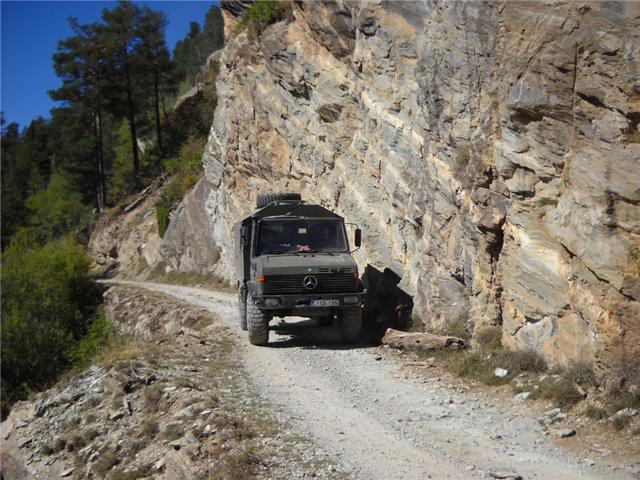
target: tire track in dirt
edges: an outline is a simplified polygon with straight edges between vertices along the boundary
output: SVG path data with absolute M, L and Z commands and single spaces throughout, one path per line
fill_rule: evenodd
M 491 478 L 488 472 L 514 472 L 526 479 L 628 479 L 632 476 L 587 466 L 545 437 L 537 421 L 489 398 L 473 394 L 435 378 L 401 378 L 400 364 L 386 355 L 381 358 L 379 349 L 364 346 L 344 347 L 334 341 L 340 337 L 337 328 L 306 328 L 311 321 L 301 321 L 276 327 L 271 333 L 269 347 L 255 347 L 248 344 L 246 333 L 240 330 L 236 295 L 190 287 L 140 282 L 114 282 L 121 284 L 127 283 L 167 294 L 215 312 L 240 340 L 240 356 L 263 396 L 278 408 L 276 415 L 290 424 L 301 434 L 314 439 L 318 445 L 334 456 L 343 468 L 359 479 L 452 479 Z

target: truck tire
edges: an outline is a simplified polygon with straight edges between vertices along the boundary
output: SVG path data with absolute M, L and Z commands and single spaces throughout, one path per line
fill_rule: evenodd
M 342 314 L 342 339 L 343 343 L 350 344 L 356 343 L 360 339 L 362 326 L 362 309 L 359 307 L 353 308 L 343 309 Z
M 245 287 L 240 287 L 238 294 L 238 300 L 240 320 L 240 325 L 242 330 L 246 331 L 248 327 L 247 326 L 247 303 L 246 305 L 247 297 L 247 291 Z
M 249 340 L 251 344 L 260 346 L 268 344 L 269 330 L 269 317 L 256 306 L 251 297 L 248 297 L 246 302 L 247 310 L 247 323 Z
M 301 196 L 299 193 L 287 192 L 278 192 L 276 193 L 260 193 L 257 195 L 256 206 L 258 208 L 262 208 L 274 202 L 279 201 L 297 201 L 301 200 Z

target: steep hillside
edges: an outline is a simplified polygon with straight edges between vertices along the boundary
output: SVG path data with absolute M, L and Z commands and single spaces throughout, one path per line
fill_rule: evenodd
M 402 268 L 405 288 L 415 296 L 415 314 L 428 328 L 463 323 L 482 340 L 484 330 L 501 328 L 503 342 L 508 348 L 535 349 L 557 364 L 586 359 L 604 368 L 640 356 L 640 280 L 635 253 L 640 242 L 640 82 L 637 59 L 640 55 L 640 5 L 635 3 L 515 2 L 464 3 L 416 2 L 295 2 L 290 16 L 258 33 L 250 28 L 238 34 L 237 21 L 250 2 L 222 2 L 228 36 L 217 79 L 218 105 L 204 156 L 204 178 L 182 206 L 165 235 L 163 257 L 174 269 L 209 271 L 232 279 L 231 227 L 234 219 L 252 209 L 257 191 L 299 190 L 307 200 L 322 203 L 361 225 L 366 245 L 358 254 L 358 262 Z

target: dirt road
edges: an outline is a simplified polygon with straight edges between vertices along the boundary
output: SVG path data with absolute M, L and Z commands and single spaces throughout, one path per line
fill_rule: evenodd
M 635 477 L 623 470 L 601 470 L 598 465 L 588 466 L 583 459 L 573 457 L 547 437 L 537 421 L 502 403 L 470 393 L 437 378 L 417 377 L 401 378 L 399 364 L 387 355 L 381 355 L 379 349 L 363 346 L 344 348 L 330 340 L 338 334 L 332 329 L 305 328 L 306 320 L 271 331 L 270 347 L 254 347 L 249 344 L 239 326 L 235 295 L 182 286 L 134 282 L 138 286 L 164 293 L 211 310 L 238 335 L 242 359 L 260 391 L 278 410 L 276 414 L 301 434 L 311 438 L 326 451 L 335 456 L 337 463 L 355 479 L 450 479 L 495 478 L 492 474 L 516 474 L 525 479 L 630 479 Z

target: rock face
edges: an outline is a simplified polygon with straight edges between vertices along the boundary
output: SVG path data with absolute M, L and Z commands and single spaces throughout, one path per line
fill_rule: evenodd
M 203 160 L 208 194 L 186 200 L 206 206 L 205 222 L 221 258 L 212 268 L 219 277 L 232 276 L 232 222 L 252 209 L 257 191 L 297 190 L 308 200 L 335 210 L 364 229 L 364 247 L 357 254 L 360 265 L 400 266 L 404 273 L 402 287 L 414 295 L 415 313 L 428 328 L 463 322 L 470 330 L 501 327 L 503 343 L 511 349 L 537 349 L 554 363 L 587 360 L 604 367 L 640 355 L 640 296 L 631 253 L 640 242 L 640 4 L 633 2 L 333 2 L 294 2 L 292 18 L 273 24 L 255 39 L 244 33 L 229 38 L 221 56 L 217 88 L 219 101 Z M 229 24 L 235 22 L 248 2 L 232 2 L 224 14 Z
M 163 259 L 159 251 L 161 239 L 158 232 L 155 208 L 155 204 L 159 199 L 162 192 L 158 184 L 148 188 L 138 199 L 136 207 L 118 215 L 102 217 L 93 230 L 89 244 L 89 249 L 92 253 L 95 262 L 94 269 L 106 276 L 120 276 L 128 278 L 135 278 L 153 266 L 161 264 Z

